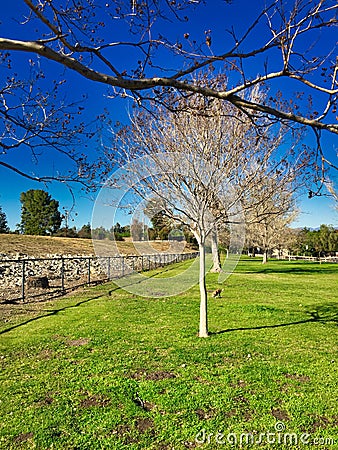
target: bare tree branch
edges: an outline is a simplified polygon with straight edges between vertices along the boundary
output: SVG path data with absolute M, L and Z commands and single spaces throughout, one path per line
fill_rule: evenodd
M 331 0 L 309 2 L 305 0 L 295 1 L 294 7 L 290 10 L 283 0 L 276 0 L 267 5 L 241 36 L 237 37 L 235 30 L 229 31 L 235 43 L 221 54 L 207 55 L 200 45 L 190 43 L 191 50 L 184 44 L 171 43 L 165 36 L 152 38 L 152 29 L 156 19 L 166 20 L 173 13 L 172 21 L 178 20 L 185 8 L 188 14 L 192 7 L 187 1 L 179 5 L 169 4 L 167 14 L 156 0 L 145 3 L 135 14 L 133 21 L 127 22 L 126 37 L 135 37 L 135 39 L 121 39 L 114 42 L 105 42 L 100 36 L 100 16 L 103 12 L 90 1 L 88 6 L 79 1 L 75 6 L 61 7 L 56 0 L 33 2 L 33 0 L 24 0 L 29 9 L 41 23 L 48 27 L 52 36 L 35 40 L 24 41 L 16 39 L 0 38 L 0 49 L 5 50 L 34 53 L 64 66 L 90 80 L 132 92 L 140 92 L 158 87 L 173 88 L 181 91 L 200 94 L 226 100 L 236 106 L 245 108 L 249 111 L 262 111 L 280 120 L 286 120 L 338 134 L 338 127 L 336 123 L 323 121 L 327 115 L 310 118 L 302 114 L 288 113 L 277 107 L 263 103 L 259 105 L 240 102 L 236 95 L 257 84 L 262 84 L 278 78 L 293 80 L 302 84 L 314 92 L 325 94 L 331 97 L 337 95 L 338 89 L 336 77 L 337 63 L 333 62 L 331 87 L 322 86 L 317 80 L 306 76 L 320 69 L 322 62 L 320 55 L 315 55 L 305 64 L 303 57 L 296 48 L 298 40 L 306 34 L 313 40 L 312 33 L 320 29 L 327 30 L 337 25 L 337 4 Z M 242 80 L 224 90 L 204 88 L 195 84 L 196 76 L 187 77 L 198 73 L 202 69 L 220 62 L 224 63 L 226 72 L 231 66 L 241 74 Z M 281 56 L 281 70 L 259 70 L 259 75 L 253 77 L 245 73 L 242 62 L 279 49 Z M 103 51 L 126 45 L 136 47 L 144 57 L 132 75 L 128 68 L 117 68 L 118 62 L 113 54 L 103 55 Z M 145 76 L 145 69 L 148 65 L 151 72 L 156 56 L 156 52 L 161 49 L 165 49 L 182 57 L 182 67 L 177 70 L 171 70 L 162 64 L 158 65 L 162 72 L 167 72 L 166 76 Z M 113 20 L 128 19 L 127 5 L 115 0 L 110 7 L 105 7 L 107 17 L 104 19 L 107 25 L 109 17 Z M 257 47 L 249 51 L 243 51 L 242 46 L 256 42 L 254 38 L 260 30 L 263 26 L 271 33 L 271 38 Z M 83 59 L 82 54 L 91 55 L 104 63 L 113 74 L 103 72 L 95 67 L 95 61 L 87 62 Z M 81 41 L 81 36 L 92 42 L 96 41 L 97 45 L 89 45 Z M 303 59 L 303 66 L 295 67 L 295 59 L 298 54 L 298 63 Z M 88 25 L 92 27 L 93 37 L 91 39 Z M 334 54 L 334 49 L 330 49 L 325 55 Z M 119 15 L 110 11 L 115 8 Z M 156 98 L 156 93 L 152 92 L 152 98 Z M 185 62 L 191 61 L 187 68 Z M 94 10 L 98 19 L 94 18 Z

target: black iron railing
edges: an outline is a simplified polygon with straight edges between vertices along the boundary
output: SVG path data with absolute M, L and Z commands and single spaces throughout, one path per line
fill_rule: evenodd
M 69 291 L 85 285 L 101 283 L 125 276 L 133 272 L 141 272 L 151 270 L 171 264 L 180 262 L 198 257 L 198 252 L 193 253 L 180 253 L 174 254 L 164 253 L 144 255 L 109 256 L 88 256 L 36 258 L 8 259 L 0 259 L 0 302 L 24 302 L 31 298 L 32 299 L 62 295 Z M 41 287 L 32 287 L 32 281 L 37 281 L 38 277 L 47 279 L 47 286 Z

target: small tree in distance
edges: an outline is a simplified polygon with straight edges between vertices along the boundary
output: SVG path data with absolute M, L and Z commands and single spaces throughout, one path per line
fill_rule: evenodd
M 9 231 L 9 227 L 8 227 L 6 214 L 3 212 L 1 206 L 0 207 L 0 233 L 8 233 Z
M 91 227 L 90 223 L 83 225 L 81 229 L 78 232 L 78 237 L 81 238 L 87 239 L 91 239 Z
M 32 189 L 20 194 L 20 200 L 22 204 L 21 215 L 21 221 L 19 225 L 20 229 L 23 234 L 38 235 L 53 235 L 60 229 L 61 223 L 61 215 L 58 209 L 60 203 L 56 200 L 52 199 L 48 192 L 41 190 L 36 190 Z
M 259 247 L 263 252 L 263 264 L 267 263 L 269 253 L 274 249 L 280 249 L 285 245 L 286 231 L 289 226 L 296 218 L 298 214 L 295 199 L 295 193 L 303 187 L 306 182 L 306 176 L 307 162 L 306 159 L 304 161 L 300 160 L 295 164 L 287 164 L 284 171 L 277 172 L 275 179 L 267 176 L 264 182 L 258 185 L 248 193 L 246 201 L 252 207 L 248 209 L 246 220 L 247 224 L 247 239 L 248 247 Z

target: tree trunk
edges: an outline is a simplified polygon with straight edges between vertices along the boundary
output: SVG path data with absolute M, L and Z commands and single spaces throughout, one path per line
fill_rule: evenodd
M 208 337 L 208 328 L 207 305 L 207 293 L 205 279 L 205 242 L 201 242 L 199 245 L 200 262 L 199 273 L 200 300 L 200 320 L 199 333 L 199 337 Z
M 211 272 L 221 272 L 221 265 L 219 253 L 218 248 L 218 241 L 217 230 L 213 230 L 210 235 L 211 237 L 211 246 L 213 262 L 213 266 L 211 270 Z
M 266 264 L 268 259 L 268 250 L 264 250 L 263 257 L 263 259 L 262 264 Z

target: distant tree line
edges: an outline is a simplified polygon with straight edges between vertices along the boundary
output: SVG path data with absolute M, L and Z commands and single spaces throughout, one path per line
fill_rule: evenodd
M 37 189 L 31 189 L 20 194 L 21 210 L 21 219 L 15 231 L 10 230 L 5 212 L 3 212 L 0 205 L 0 233 L 13 233 L 29 235 L 54 236 L 60 237 L 79 238 L 91 239 L 92 237 L 96 239 L 110 239 L 123 240 L 124 237 L 130 236 L 130 226 L 126 226 L 122 227 L 119 223 L 107 230 L 102 227 L 92 229 L 90 223 L 83 225 L 80 229 L 68 226 L 70 218 L 69 210 L 62 214 L 59 210 L 59 201 L 53 199 L 49 193 L 43 190 Z
M 318 230 L 312 230 L 308 228 L 304 228 L 298 231 L 295 242 L 294 246 L 294 250 L 298 253 L 303 254 L 307 256 L 322 256 L 331 254 L 335 254 L 338 250 L 338 230 L 333 227 L 334 226 L 322 224 Z
M 251 254 L 269 252 L 276 249 L 281 255 L 285 250 L 291 254 L 316 257 L 333 255 L 334 257 L 338 251 L 338 230 L 331 225 L 322 224 L 318 229 L 310 229 L 305 227 L 301 229 L 296 229 L 286 226 L 282 228 L 277 227 L 270 232 L 271 244 L 269 247 L 265 247 L 262 241 L 265 236 L 259 240 L 258 234 L 248 233 L 246 237 L 247 239 L 245 251 Z
M 164 211 L 156 212 L 151 219 L 151 226 L 137 219 L 133 219 L 132 224 L 123 226 L 118 222 L 109 229 L 99 227 L 92 229 L 90 223 L 85 224 L 79 229 L 67 226 L 69 217 L 59 212 L 59 202 L 51 197 L 46 191 L 32 189 L 20 194 L 21 205 L 21 220 L 14 232 L 29 235 L 38 235 L 105 240 L 105 239 L 121 241 L 130 236 L 136 241 L 160 239 L 159 240 L 175 239 L 179 240 L 184 238 L 188 243 L 196 243 L 194 237 L 188 229 L 180 229 L 166 216 Z M 278 250 L 286 249 L 293 253 L 308 256 L 320 256 L 338 253 L 338 230 L 330 225 L 322 224 L 318 230 L 306 228 L 300 229 L 295 229 L 285 226 L 276 233 L 272 233 L 273 237 L 273 243 L 270 248 L 274 248 Z M 251 232 L 247 232 L 247 241 L 246 250 L 248 251 L 256 245 L 262 249 L 262 245 L 258 245 L 260 232 L 256 236 Z M 0 205 L 0 233 L 10 233 L 6 215 Z M 220 240 L 220 244 L 226 247 L 228 242 L 228 233 L 224 232 Z M 149 211 L 152 205 L 148 206 Z M 64 221 L 65 225 L 61 226 Z
M 168 239 L 168 235 L 175 228 L 167 221 L 161 211 L 152 218 L 152 228 L 142 222 L 134 219 L 131 226 L 127 225 L 123 226 L 118 222 L 109 229 L 104 228 L 102 226 L 92 229 L 90 223 L 83 225 L 79 230 L 75 226 L 69 227 L 70 214 L 67 210 L 63 215 L 59 210 L 59 202 L 51 197 L 49 193 L 43 190 L 37 189 L 32 189 L 20 194 L 21 209 L 21 219 L 14 233 L 29 235 L 54 236 L 61 237 L 93 239 L 103 240 L 106 239 L 121 241 L 132 235 L 134 240 L 157 239 Z M 0 233 L 10 233 L 6 215 L 0 205 Z M 189 234 L 186 239 L 189 243 L 194 238 Z
M 125 237 L 130 237 L 130 225 L 122 226 L 117 221 L 116 225 L 113 226 L 109 229 L 105 229 L 103 226 L 92 229 L 91 233 L 91 237 L 94 239 L 101 240 L 107 239 L 112 240 L 123 241 Z

